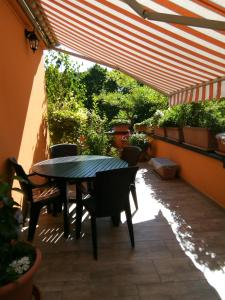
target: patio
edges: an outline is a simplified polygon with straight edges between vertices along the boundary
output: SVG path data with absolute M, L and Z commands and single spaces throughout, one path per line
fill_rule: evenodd
M 46 214 L 41 215 L 41 220 L 34 243 L 41 249 L 43 256 L 43 261 L 40 269 L 36 276 L 35 282 L 41 291 L 44 300 L 87 299 L 120 299 L 139 300 L 152 299 L 156 300 L 177 299 L 225 299 L 224 276 L 224 267 L 225 263 L 224 250 L 225 214 L 224 210 L 180 179 L 165 181 L 161 180 L 153 171 L 148 163 L 140 163 L 140 167 L 137 177 L 137 188 L 139 209 L 133 216 L 133 220 L 136 245 L 135 249 L 131 250 L 126 224 L 121 224 L 119 228 L 113 228 L 110 221 L 106 219 L 98 219 L 99 237 L 99 258 L 96 262 L 92 256 L 90 222 L 84 213 L 83 236 L 79 241 L 75 240 L 72 234 L 68 240 L 64 241 L 61 216 L 55 218 Z M 71 207 L 71 223 L 74 223 L 73 205 Z M 134 205 L 131 198 L 131 204 L 134 212 Z

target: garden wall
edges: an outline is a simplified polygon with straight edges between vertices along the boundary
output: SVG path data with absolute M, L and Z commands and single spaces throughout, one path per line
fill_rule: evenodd
M 213 158 L 206 156 L 200 154 L 190 150 L 159 140 L 155 139 L 153 143 L 154 151 L 154 156 L 159 157 L 165 157 L 169 158 L 174 161 L 180 165 L 180 177 L 190 184 L 198 190 L 225 208 L 225 169 L 222 162 Z
M 0 26 L 3 30 L 0 31 L 1 44 L 0 51 L 1 66 L 0 73 L 0 99 L 1 103 L 0 118 L 0 139 L 1 145 L 0 168 L 0 174 L 5 173 L 6 167 L 6 161 L 9 156 L 14 156 L 24 166 L 27 172 L 33 163 L 46 157 L 47 141 L 47 133 L 43 115 L 46 109 L 46 101 L 44 87 L 44 69 L 42 57 L 43 51 L 40 47 L 34 54 L 30 49 L 29 44 L 25 37 L 24 32 L 25 28 L 30 30 L 32 28 L 27 19 L 17 5 L 16 1 L 8 1 L 4 0 L 0 2 Z

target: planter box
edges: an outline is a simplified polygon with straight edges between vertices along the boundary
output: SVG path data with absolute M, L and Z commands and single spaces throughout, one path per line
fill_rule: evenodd
M 179 142 L 183 142 L 183 132 L 181 128 L 175 127 L 166 127 L 166 137 L 169 139 Z
M 221 133 L 216 135 L 217 143 L 217 148 L 216 153 L 220 154 L 221 155 L 225 155 L 225 133 Z
M 199 148 L 199 149 L 208 151 L 215 150 L 216 146 L 216 139 L 213 134 L 210 130 L 206 128 L 194 127 L 185 127 L 183 128 L 184 142 L 185 144 L 193 146 Z
M 158 136 L 165 137 L 166 135 L 165 128 L 163 127 L 155 127 L 154 130 L 154 134 Z

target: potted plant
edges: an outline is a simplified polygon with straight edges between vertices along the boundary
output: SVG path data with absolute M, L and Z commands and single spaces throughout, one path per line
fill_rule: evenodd
M 182 128 L 183 122 L 183 116 L 182 107 L 181 105 L 177 105 L 177 106 L 172 107 L 167 110 L 164 111 L 164 115 L 162 117 L 159 121 L 160 126 L 165 128 L 167 138 L 178 142 L 182 142 L 183 140 L 183 132 L 181 126 Z
M 217 143 L 218 149 L 216 151 L 218 154 L 225 155 L 225 132 L 221 133 L 220 133 L 216 135 Z
M 31 300 L 33 291 L 33 276 L 40 264 L 41 260 L 41 255 L 40 250 L 37 249 L 32 245 L 26 242 L 19 240 L 20 230 L 20 210 L 18 209 L 18 205 L 13 199 L 10 192 L 13 190 L 21 191 L 16 188 L 11 188 L 7 182 L 1 180 L 0 183 L 0 299 L 9 300 Z M 36 288 L 34 292 L 37 292 Z
M 128 131 L 130 126 L 130 121 L 126 119 L 125 119 L 116 118 L 111 120 L 110 124 L 112 128 L 112 130 L 117 131 Z
M 161 126 L 160 121 L 160 120 L 163 116 L 164 115 L 164 111 L 158 110 L 154 113 L 154 114 L 151 119 L 152 119 L 152 125 L 154 128 L 154 134 L 158 136 L 165 137 L 166 133 L 165 135 L 165 128 Z
M 221 105 L 218 101 L 211 100 L 204 103 L 202 102 L 197 103 L 185 104 L 184 107 L 185 114 L 184 123 L 185 127 L 183 128 L 184 140 L 185 143 L 207 151 L 215 150 L 217 145 L 215 135 L 221 131 L 225 127 L 221 125 L 221 118 L 223 118 L 224 108 L 224 101 Z
M 152 120 L 152 118 L 147 118 L 149 119 L 144 120 L 141 122 L 134 124 L 134 128 L 135 132 L 136 132 L 140 133 L 139 132 L 148 133 L 150 133 L 148 134 L 153 133 Z
M 139 161 L 146 161 L 150 159 L 151 155 L 151 146 L 150 141 L 146 134 L 142 133 L 135 133 L 131 135 L 130 136 L 128 140 L 129 144 L 131 145 L 140 147 L 142 149 L 142 153 L 140 154 Z

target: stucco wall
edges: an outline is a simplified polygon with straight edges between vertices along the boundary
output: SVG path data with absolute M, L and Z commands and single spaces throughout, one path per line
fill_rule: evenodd
M 0 2 L 0 36 L 1 40 L 0 55 L 0 101 L 1 105 L 0 114 L 0 141 L 1 145 L 0 156 L 0 174 L 5 173 L 6 165 L 6 159 L 11 156 L 15 156 L 28 172 L 33 163 L 46 157 L 47 137 L 47 133 L 43 115 L 46 110 L 46 100 L 44 86 L 44 69 L 42 56 L 43 52 L 40 47 L 34 54 L 29 47 L 29 44 L 24 35 L 24 31 L 29 24 L 21 15 L 17 8 L 11 6 L 8 1 L 4 0 Z
M 154 156 L 159 157 L 166 157 L 171 159 L 176 162 L 180 165 L 180 176 L 198 190 L 225 208 L 225 169 L 222 162 L 218 160 L 202 155 L 197 153 L 174 145 L 158 140 L 154 140 L 153 144 L 154 148 Z

